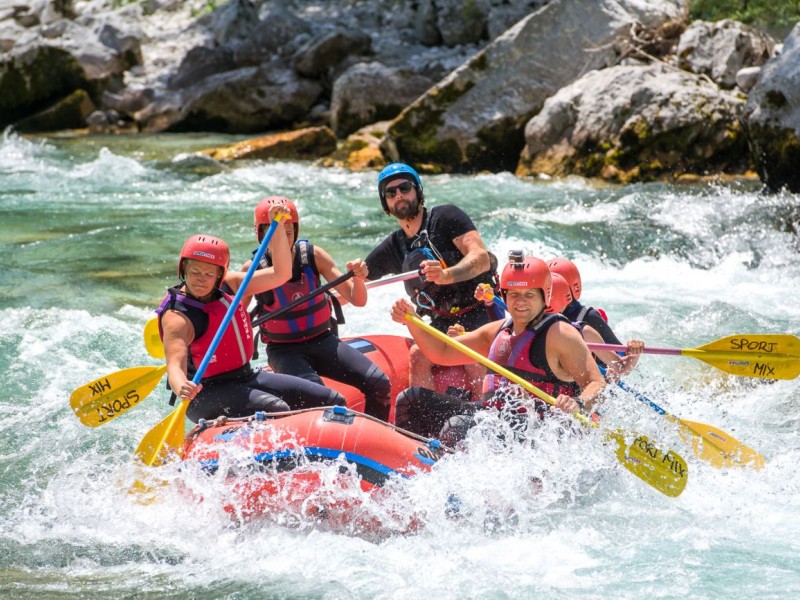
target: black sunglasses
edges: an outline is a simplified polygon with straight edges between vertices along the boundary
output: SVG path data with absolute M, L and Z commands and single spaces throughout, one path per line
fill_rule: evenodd
M 404 193 L 408 193 L 412 189 L 413 185 L 411 182 L 406 181 L 390 188 L 389 187 L 385 188 L 384 193 L 386 198 L 394 198 L 398 192 Z

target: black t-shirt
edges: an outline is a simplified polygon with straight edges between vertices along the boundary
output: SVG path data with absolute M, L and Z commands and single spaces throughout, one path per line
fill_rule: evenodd
M 459 262 L 463 256 L 454 244 L 453 240 L 476 228 L 468 215 L 461 209 L 453 205 L 441 205 L 430 209 L 424 208 L 423 222 L 420 231 L 427 231 L 429 241 L 443 257 L 447 265 L 451 266 Z M 369 279 L 374 280 L 388 275 L 402 273 L 405 256 L 412 250 L 412 245 L 419 236 L 408 238 L 402 229 L 398 229 L 383 240 L 365 259 L 369 270 Z

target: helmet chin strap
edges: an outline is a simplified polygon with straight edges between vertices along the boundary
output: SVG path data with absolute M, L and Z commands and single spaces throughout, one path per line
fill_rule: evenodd
M 541 311 L 527 324 L 536 323 L 541 320 L 542 317 L 545 313 L 546 306 L 541 309 Z

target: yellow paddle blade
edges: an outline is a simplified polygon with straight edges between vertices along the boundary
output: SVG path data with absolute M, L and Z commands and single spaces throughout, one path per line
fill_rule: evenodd
M 76 389 L 69 398 L 73 411 L 83 424 L 94 428 L 107 423 L 136 405 L 150 393 L 160 381 L 166 370 L 166 365 L 158 367 L 136 367 L 125 369 L 90 382 Z
M 769 379 L 793 379 L 800 375 L 800 340 L 796 336 L 785 334 L 737 334 L 720 339 L 695 349 L 681 349 L 681 355 L 694 357 L 726 372 L 739 376 Z
M 687 440 L 687 434 L 691 435 L 692 448 L 696 456 L 719 468 L 744 467 L 751 467 L 755 469 L 761 469 L 765 463 L 765 458 L 756 451 L 743 444 L 725 432 L 711 425 L 679 419 L 671 416 L 666 417 L 678 421 L 681 427 L 680 432 L 684 440 Z
M 664 452 L 653 445 L 646 436 L 636 434 L 631 444 L 627 443 L 625 433 L 620 430 L 607 432 L 607 437 L 615 441 L 617 445 L 616 456 L 620 463 L 630 472 L 667 496 L 676 497 L 680 495 L 685 488 L 688 478 L 688 468 L 683 458 L 672 451 Z
M 146 466 L 159 466 L 174 456 L 182 456 L 185 439 L 185 417 L 189 402 L 181 400 L 175 410 L 147 433 L 137 447 L 135 453 Z
M 773 354 L 778 355 L 790 355 L 800 360 L 800 338 L 787 334 L 734 334 L 696 348 L 707 352 L 726 351 Z
M 165 353 L 162 341 L 159 333 L 158 322 L 158 318 L 154 317 L 147 322 L 144 329 L 144 345 L 149 355 L 155 358 L 162 359 L 165 357 Z

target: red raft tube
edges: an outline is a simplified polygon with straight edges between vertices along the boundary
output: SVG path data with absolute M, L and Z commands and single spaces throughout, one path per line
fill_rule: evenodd
M 420 437 L 368 416 L 339 406 L 281 413 L 260 413 L 248 419 L 233 419 L 208 425 L 202 422 L 189 434 L 183 457 L 183 461 L 197 461 L 206 473 L 220 476 L 223 467 L 226 485 L 225 510 L 243 519 L 274 512 L 303 516 L 324 516 L 333 508 L 345 514 L 366 497 L 372 496 L 392 478 L 409 477 L 428 471 L 447 450 L 437 441 Z M 355 471 L 362 494 L 338 495 L 331 490 L 330 473 L 320 468 L 319 463 L 332 464 L 339 460 L 339 474 Z M 332 486 L 352 486 L 352 475 Z
M 284 413 L 258 414 L 253 417 L 202 422 L 189 433 L 182 460 L 198 463 L 206 473 L 224 477 L 224 509 L 242 520 L 264 515 L 281 520 L 289 514 L 302 519 L 317 514 L 331 521 L 337 513 L 342 523 L 350 524 L 363 497 L 378 497 L 389 479 L 409 477 L 429 470 L 448 449 L 435 440 L 429 440 L 364 414 L 364 396 L 357 388 L 325 378 L 325 384 L 345 395 L 347 407 L 316 408 Z M 384 371 L 392 383 L 390 422 L 394 422 L 394 401 L 397 395 L 409 386 L 409 349 L 413 341 L 408 337 L 393 335 L 372 335 L 342 339 L 361 352 Z M 451 388 L 467 388 L 469 383 L 462 367 L 435 367 L 434 374 L 437 390 L 444 392 Z M 330 470 L 324 470 L 323 463 L 340 463 L 340 471 L 356 472 L 357 480 L 354 485 L 352 475 L 340 472 L 341 480 L 331 483 Z M 338 486 L 350 492 L 338 494 L 330 489 Z M 202 490 L 194 496 L 207 496 Z M 371 522 L 366 528 L 373 529 L 376 524 Z

